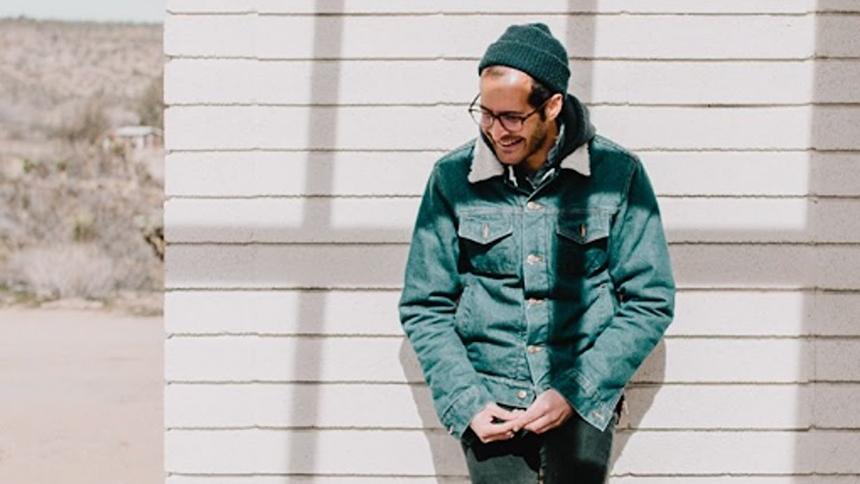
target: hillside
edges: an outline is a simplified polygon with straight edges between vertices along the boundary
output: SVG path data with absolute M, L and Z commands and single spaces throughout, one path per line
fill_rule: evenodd
M 157 249 L 145 240 L 160 232 L 163 191 L 162 169 L 163 153 L 160 148 L 137 150 L 102 146 L 106 132 L 115 127 L 141 124 L 161 127 L 162 27 L 156 24 L 68 22 L 0 18 L 0 303 L 24 300 L 40 301 L 73 297 L 110 301 L 122 294 L 160 291 L 162 266 Z

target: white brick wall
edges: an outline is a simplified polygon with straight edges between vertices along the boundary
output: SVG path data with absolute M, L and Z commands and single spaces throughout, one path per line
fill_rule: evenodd
M 167 240 L 165 447 L 167 484 L 400 483 L 465 483 L 465 467 L 457 445 L 439 426 L 417 364 L 398 324 L 396 306 L 412 220 L 430 167 L 438 156 L 475 134 L 464 108 L 477 89 L 476 63 L 484 48 L 512 22 L 544 21 L 565 41 L 572 58 L 573 91 L 590 104 L 598 131 L 641 154 L 658 191 L 678 282 L 677 316 L 664 341 L 638 372 L 630 389 L 630 414 L 622 420 L 615 447 L 612 484 L 846 484 L 860 481 L 860 323 L 860 34 L 860 3 L 856 0 L 643 0 L 454 1 L 168 0 L 165 29 L 167 166 L 165 216 Z

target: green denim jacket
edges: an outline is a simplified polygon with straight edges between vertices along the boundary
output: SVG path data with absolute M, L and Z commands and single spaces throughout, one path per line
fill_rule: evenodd
M 673 317 L 675 289 L 667 246 L 655 194 L 641 162 L 631 153 L 602 136 L 594 135 L 564 158 L 557 169 L 534 191 L 517 187 L 481 136 L 446 155 L 435 164 L 426 186 L 413 234 L 399 307 L 402 325 L 422 368 L 440 421 L 454 437 L 461 438 L 475 414 L 490 401 L 524 408 L 549 387 L 558 390 L 582 418 L 603 432 L 609 423 L 626 384 L 659 341 Z

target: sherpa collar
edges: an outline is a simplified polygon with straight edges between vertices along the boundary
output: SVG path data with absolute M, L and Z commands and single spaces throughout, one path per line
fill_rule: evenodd
M 567 92 L 560 116 L 562 123 L 563 136 L 559 135 L 554 149 L 562 152 L 563 156 L 557 165 L 563 169 L 571 169 L 585 176 L 591 176 L 588 145 L 596 133 L 595 127 L 591 122 L 588 108 L 573 94 Z M 504 166 L 496 157 L 494 152 L 480 131 L 474 145 L 472 163 L 468 179 L 472 184 L 504 173 Z
M 496 157 L 490 146 L 488 146 L 483 136 L 479 133 L 474 145 L 471 168 L 467 178 L 470 183 L 475 183 L 500 175 L 504 174 L 504 166 Z M 560 168 L 569 169 L 576 171 L 584 176 L 590 176 L 590 165 L 588 149 L 588 142 L 581 145 L 561 160 L 559 164 Z

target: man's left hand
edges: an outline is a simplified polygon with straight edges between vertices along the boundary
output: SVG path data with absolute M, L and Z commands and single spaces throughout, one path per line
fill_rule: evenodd
M 517 419 L 514 423 L 514 429 L 525 429 L 532 432 L 540 434 L 558 426 L 565 422 L 572 415 L 573 410 L 565 398 L 556 390 L 551 388 L 540 394 L 530 406 Z

